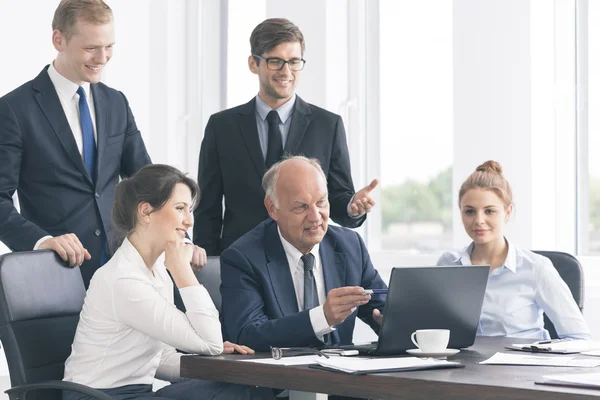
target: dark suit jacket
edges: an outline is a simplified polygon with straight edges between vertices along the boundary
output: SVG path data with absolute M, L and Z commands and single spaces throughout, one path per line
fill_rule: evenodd
M 97 181 L 93 184 L 78 148 L 56 91 L 49 77 L 46 66 L 38 76 L 0 99 L 0 212 L 0 240 L 14 251 L 32 250 L 37 240 L 47 235 L 56 236 L 71 232 L 76 234 L 92 256 L 92 260 L 84 262 L 81 268 L 86 288 L 94 271 L 99 267 L 103 230 L 110 238 L 112 229 L 111 212 L 116 186 L 120 176 L 130 176 L 143 166 L 151 162 L 125 96 L 101 83 L 91 85 L 96 117 L 97 143 Z M 14 208 L 12 197 L 16 189 L 18 193 L 21 214 Z
M 260 145 L 256 120 L 255 98 L 249 103 L 212 115 L 207 125 L 200 152 L 198 178 L 201 193 L 199 205 L 195 212 L 194 243 L 206 249 L 208 255 L 217 255 L 236 240 L 268 217 L 263 201 L 265 194 L 261 182 L 266 168 Z M 345 130 L 340 116 L 305 102 L 300 97 L 296 98 L 291 124 L 284 151 L 289 154 L 305 156 L 318 159 L 327 178 L 331 213 L 331 218 L 340 225 L 353 228 L 361 225 L 367 216 L 355 219 L 348 216 L 347 207 L 354 193 Z M 223 196 L 225 197 L 225 214 L 222 208 Z
M 308 310 L 299 311 L 290 268 L 274 220 L 268 219 L 249 232 L 222 253 L 221 258 L 221 277 L 222 313 L 225 333 L 228 339 L 248 346 L 258 351 L 268 351 L 270 346 L 280 347 L 297 346 L 322 346 L 323 344 L 315 335 L 311 324 Z M 335 288 L 347 286 L 361 286 L 365 288 L 388 288 L 372 265 L 367 249 L 357 232 L 345 228 L 330 226 L 320 246 L 319 252 L 322 264 L 326 293 Z M 372 317 L 372 310 L 377 308 L 383 311 L 386 296 L 374 296 L 369 303 L 360 307 L 332 332 L 332 344 L 351 344 L 355 321 L 357 316 L 367 323 L 378 333 L 379 327 Z

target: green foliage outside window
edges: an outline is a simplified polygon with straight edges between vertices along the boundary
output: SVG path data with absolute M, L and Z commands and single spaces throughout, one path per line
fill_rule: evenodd
M 448 167 L 428 182 L 424 183 L 408 180 L 401 184 L 388 187 L 382 189 L 382 220 L 383 230 L 386 231 L 391 223 L 440 222 L 444 227 L 444 231 L 450 231 L 452 227 L 452 168 Z

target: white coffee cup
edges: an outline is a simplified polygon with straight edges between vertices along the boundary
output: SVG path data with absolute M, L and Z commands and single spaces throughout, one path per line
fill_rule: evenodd
M 411 340 L 421 351 L 426 353 L 441 352 L 447 348 L 449 341 L 450 331 L 446 329 L 427 329 L 425 330 L 417 330 L 411 334 Z

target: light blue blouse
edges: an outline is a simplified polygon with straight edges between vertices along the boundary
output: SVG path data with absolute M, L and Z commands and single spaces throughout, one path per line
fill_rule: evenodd
M 503 266 L 497 268 L 490 273 L 477 332 L 481 336 L 504 336 L 534 339 L 550 339 L 549 333 L 544 327 L 543 313 L 545 312 L 553 323 L 560 338 L 591 339 L 590 331 L 568 287 L 556 270 L 549 259 L 530 251 L 512 246 L 507 240 L 509 248 L 507 257 Z M 444 253 L 439 259 L 437 265 L 471 265 L 471 254 L 475 243 L 472 243 L 463 250 Z

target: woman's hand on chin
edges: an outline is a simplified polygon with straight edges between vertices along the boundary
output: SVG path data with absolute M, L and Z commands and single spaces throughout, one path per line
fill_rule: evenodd
M 246 346 L 235 344 L 228 341 L 223 342 L 223 354 L 231 354 L 235 352 L 241 354 L 248 354 L 250 355 L 256 353 L 252 349 Z

